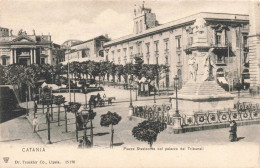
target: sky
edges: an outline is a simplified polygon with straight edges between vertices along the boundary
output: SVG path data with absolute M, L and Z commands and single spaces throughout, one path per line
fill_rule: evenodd
M 60 0 L 46 0 L 42 1 L 38 0 L 31 1 L 27 0 L 18 1 L 10 0 L 0 0 L 0 27 L 8 28 L 13 30 L 13 34 L 16 35 L 21 28 L 29 34 L 33 34 L 33 28 L 37 35 L 46 34 L 51 34 L 53 43 L 61 44 L 67 40 L 72 39 L 76 39 L 84 41 L 99 35 L 106 34 L 113 39 L 133 33 L 133 17 L 134 5 L 142 5 L 143 1 L 116 0 L 112 1 L 104 0 L 98 0 L 94 1 L 86 0 L 77 1 L 68 0 L 64 1 Z M 162 24 L 171 21 L 197 13 L 202 12 L 211 12 L 226 13 L 245 14 L 249 14 L 248 1 L 244 0 L 237 1 L 227 0 L 212 1 L 198 0 L 177 0 L 173 1 L 161 0 L 151 0 L 149 1 L 145 1 L 145 7 L 151 8 L 152 12 L 156 13 L 157 20 Z

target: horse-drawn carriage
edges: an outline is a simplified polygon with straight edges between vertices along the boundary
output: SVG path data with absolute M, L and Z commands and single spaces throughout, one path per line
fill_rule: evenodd
M 106 105 L 107 102 L 107 105 L 112 105 L 113 101 L 113 100 L 117 99 L 115 97 L 101 98 L 99 94 L 97 95 L 91 95 L 90 99 L 89 100 L 89 107 L 92 108 L 96 108 L 97 106 L 102 107 Z

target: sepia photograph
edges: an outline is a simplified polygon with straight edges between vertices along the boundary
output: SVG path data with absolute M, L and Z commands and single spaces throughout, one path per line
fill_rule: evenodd
M 129 167 L 226 168 L 260 168 L 260 0 L 180 0 L 176 1 L 164 0 L 74 0 L 0 0 L 0 167 L 7 168 L 33 167 L 31 168 L 60 167 L 64 168 L 71 167 L 79 168 L 90 167 Z

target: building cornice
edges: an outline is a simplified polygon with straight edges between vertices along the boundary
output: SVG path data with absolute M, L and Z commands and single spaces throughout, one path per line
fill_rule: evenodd
M 133 34 L 123 37 L 116 39 L 106 43 L 104 43 L 104 47 L 108 47 L 122 43 L 131 41 L 135 40 L 152 35 L 168 31 L 174 28 L 176 28 L 193 24 L 197 18 L 203 18 L 208 21 L 227 21 L 240 22 L 244 22 L 248 23 L 249 21 L 249 15 L 238 14 L 218 13 L 201 12 L 196 14 L 192 15 L 173 21 L 169 22 L 153 28 L 149 29 L 145 31 L 141 34 Z

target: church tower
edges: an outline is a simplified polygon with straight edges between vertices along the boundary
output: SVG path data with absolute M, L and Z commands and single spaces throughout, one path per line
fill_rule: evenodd
M 138 34 L 142 33 L 146 30 L 150 28 L 151 28 L 155 27 L 159 25 L 157 19 L 156 21 L 156 17 L 155 13 L 151 13 L 151 9 L 149 8 L 145 8 L 144 5 L 144 1 L 142 5 L 143 6 L 136 6 L 135 4 L 134 13 L 134 20 L 133 18 L 134 23 L 134 27 L 133 32 L 134 34 Z

